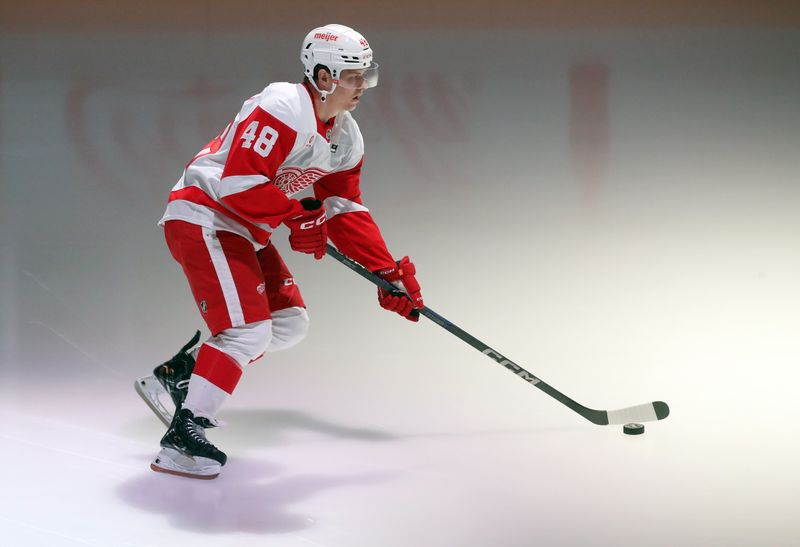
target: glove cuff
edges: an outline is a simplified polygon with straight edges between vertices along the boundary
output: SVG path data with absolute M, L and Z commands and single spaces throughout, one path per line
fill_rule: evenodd
M 300 203 L 305 211 L 314 211 L 322 208 L 322 202 L 319 200 L 311 197 L 307 197 L 300 200 Z

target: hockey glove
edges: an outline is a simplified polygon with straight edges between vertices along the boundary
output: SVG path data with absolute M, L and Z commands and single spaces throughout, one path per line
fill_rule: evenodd
M 325 255 L 327 239 L 326 214 L 319 200 L 308 197 L 299 201 L 303 209 L 298 213 L 290 216 L 283 221 L 291 231 L 289 241 L 291 248 L 295 251 L 314 255 L 315 259 L 320 259 Z
M 378 287 L 378 301 L 383 308 L 397 313 L 409 320 L 415 322 L 419 320 L 419 314 L 418 310 L 424 307 L 420 286 L 415 277 L 416 271 L 414 264 L 406 256 L 396 263 L 396 267 L 380 270 L 375 273 L 398 288 L 390 292 Z

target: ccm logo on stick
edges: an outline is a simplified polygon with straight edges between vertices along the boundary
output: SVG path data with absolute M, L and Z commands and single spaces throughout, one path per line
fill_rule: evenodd
M 517 365 L 500 354 L 490 348 L 487 348 L 481 352 L 491 358 L 510 370 L 523 379 L 534 385 L 540 383 L 540 380 L 533 375 L 523 370 Z

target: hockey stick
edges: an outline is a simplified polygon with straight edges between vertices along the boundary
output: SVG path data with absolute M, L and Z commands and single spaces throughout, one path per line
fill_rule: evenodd
M 631 422 L 641 422 L 661 420 L 669 416 L 669 407 L 665 402 L 659 401 L 611 411 L 591 409 L 580 404 L 549 385 L 526 370 L 446 319 L 427 306 L 417 311 L 424 316 L 470 345 L 482 353 L 533 385 L 593 423 L 598 425 L 623 424 Z M 389 291 L 397 291 L 396 287 L 365 268 L 357 262 L 346 256 L 329 243 L 327 243 L 327 254 L 378 286 Z

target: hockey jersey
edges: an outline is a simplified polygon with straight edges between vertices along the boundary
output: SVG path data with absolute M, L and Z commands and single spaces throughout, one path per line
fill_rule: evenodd
M 181 220 L 213 229 L 234 232 L 250 240 L 257 250 L 267 244 L 272 232 L 286 218 L 302 210 L 299 201 L 290 197 L 313 184 L 315 196 L 322 201 L 326 212 L 329 237 L 339 250 L 373 271 L 395 265 L 374 220 L 361 200 L 360 179 L 364 149 L 363 139 L 357 124 L 348 111 L 325 123 L 318 119 L 308 84 L 274 83 L 246 101 L 233 121 L 189 162 L 170 194 L 166 211 L 159 224 L 172 220 Z

